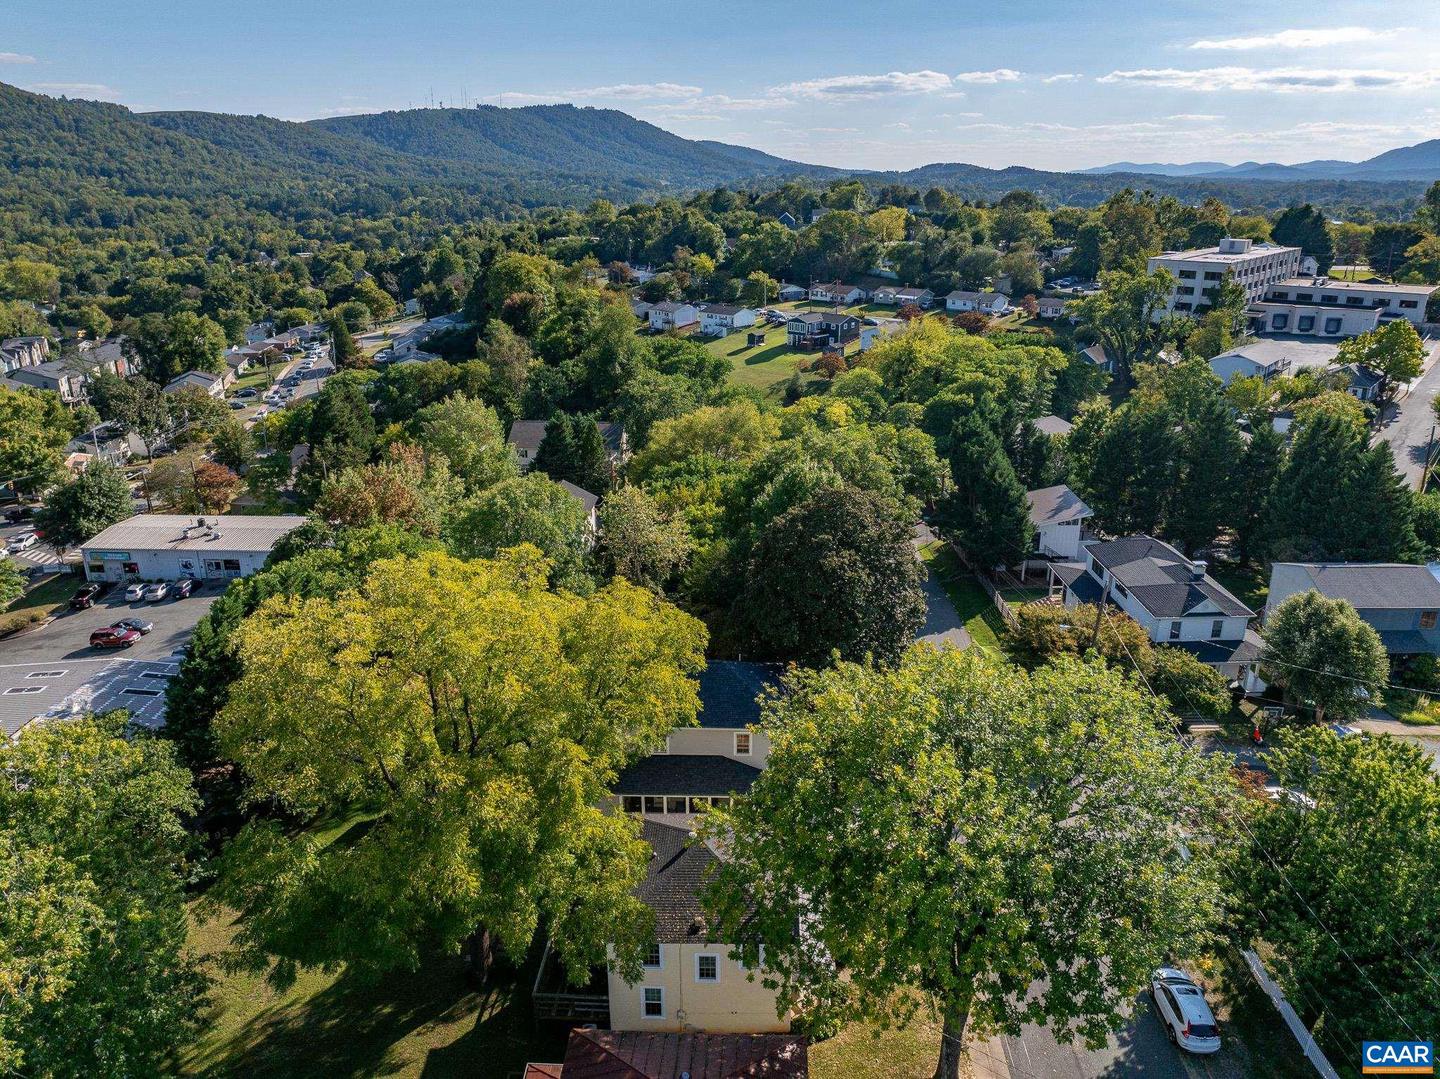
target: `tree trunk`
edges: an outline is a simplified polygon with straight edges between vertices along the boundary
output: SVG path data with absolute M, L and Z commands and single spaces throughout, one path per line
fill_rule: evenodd
M 969 1015 L 969 998 L 962 1002 L 949 1001 L 945 1012 L 940 1053 L 933 1079 L 959 1079 L 961 1059 L 965 1048 L 965 1036 Z

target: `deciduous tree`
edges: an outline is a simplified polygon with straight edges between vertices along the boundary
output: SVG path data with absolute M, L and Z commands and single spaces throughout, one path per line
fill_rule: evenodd
M 129 484 L 119 470 L 103 462 L 96 461 L 73 480 L 50 491 L 43 506 L 36 514 L 36 525 L 45 535 L 47 541 L 60 550 L 78 547 L 111 525 L 134 515 L 134 503 Z
M 1288 597 L 1268 615 L 1263 632 L 1264 644 L 1260 659 L 1263 678 L 1283 688 L 1289 703 L 1311 711 L 1317 724 L 1329 719 L 1341 721 L 1364 716 L 1372 706 L 1381 704 L 1381 690 L 1388 678 L 1388 657 L 1377 633 L 1346 600 L 1328 598 L 1313 590 Z

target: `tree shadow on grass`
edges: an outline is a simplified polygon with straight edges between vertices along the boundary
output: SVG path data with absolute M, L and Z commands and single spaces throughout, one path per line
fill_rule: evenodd
M 524 979 L 507 980 L 478 993 L 467 985 L 458 959 L 432 960 L 419 972 L 390 974 L 376 983 L 347 973 L 304 1001 L 278 1003 L 259 1013 L 210 1054 L 218 1062 L 202 1072 L 213 1079 L 422 1075 L 429 1078 L 520 1075 L 527 1060 L 562 1060 L 564 1043 L 561 1033 L 533 1023 Z

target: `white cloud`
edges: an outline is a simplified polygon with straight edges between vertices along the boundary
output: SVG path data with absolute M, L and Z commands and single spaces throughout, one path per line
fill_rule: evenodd
M 1228 66 L 1197 70 L 1186 70 L 1170 68 L 1115 71 L 1098 78 L 1101 83 L 1196 91 L 1240 91 L 1286 93 L 1397 90 L 1401 91 L 1426 89 L 1440 84 L 1440 70 L 1401 71 L 1374 69 L 1277 68 L 1266 69 Z
M 114 101 L 120 97 L 120 91 L 105 84 L 89 83 L 43 82 L 30 84 L 29 89 L 47 94 L 96 100 Z
M 1190 122 L 1213 122 L 1225 119 L 1222 115 L 1214 114 L 1193 113 L 1169 114 L 1166 119 L 1175 121 Z
M 1012 69 L 1003 68 L 986 71 L 975 71 L 958 73 L 954 76 L 955 82 L 971 84 L 992 84 L 1017 81 L 1021 78 L 1021 73 Z
M 1265 35 L 1199 40 L 1192 43 L 1189 49 L 1247 51 L 1271 48 L 1313 48 L 1380 40 L 1395 36 L 1399 31 L 1395 29 L 1378 30 L 1361 26 L 1351 26 L 1323 29 L 1288 29 Z
M 11 64 L 33 64 L 37 62 L 37 58 L 32 55 L 24 54 L 13 52 L 0 52 L 0 63 Z
M 1042 82 L 1046 84 L 1054 84 L 1075 81 L 1084 77 L 1080 74 L 1076 73 L 1060 73 L 1043 78 Z
M 503 96 L 509 103 L 544 104 L 586 100 L 622 100 L 629 101 L 662 100 L 676 98 L 694 98 L 703 93 L 702 87 L 666 82 L 650 83 L 627 83 L 565 90 L 533 92 L 505 91 Z
M 871 98 L 895 95 L 928 93 L 946 89 L 952 85 L 949 75 L 935 71 L 923 70 L 914 72 L 891 72 L 883 74 L 834 76 L 785 84 L 771 89 L 772 94 L 816 98 Z
M 380 107 L 359 105 L 361 106 L 339 106 L 326 108 L 314 111 L 313 119 L 342 116 L 361 115 L 386 111 Z

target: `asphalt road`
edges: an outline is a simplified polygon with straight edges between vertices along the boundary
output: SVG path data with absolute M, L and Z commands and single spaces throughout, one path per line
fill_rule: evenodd
M 1440 341 L 1430 340 L 1425 343 L 1431 354 L 1430 367 L 1411 387 L 1408 395 L 1387 411 L 1388 416 L 1382 423 L 1377 437 L 1390 443 L 1398 467 L 1412 487 L 1417 487 L 1423 470 L 1432 426 L 1436 420 L 1431 404 L 1440 392 Z

